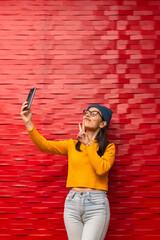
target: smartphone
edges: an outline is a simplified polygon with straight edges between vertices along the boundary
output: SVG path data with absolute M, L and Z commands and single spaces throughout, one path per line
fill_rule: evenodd
M 36 89 L 37 88 L 34 88 L 30 89 L 27 99 L 28 105 L 29 106 L 25 107 L 23 111 L 28 110 L 29 110 L 34 96 Z

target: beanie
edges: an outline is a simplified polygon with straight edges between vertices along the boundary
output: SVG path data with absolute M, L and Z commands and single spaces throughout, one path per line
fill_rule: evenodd
M 104 106 L 102 106 L 98 104 L 94 104 L 89 106 L 88 106 L 87 110 L 88 110 L 92 107 L 94 107 L 98 109 L 101 113 L 104 119 L 107 123 L 107 127 L 109 127 L 111 118 L 113 113 L 114 112 L 110 109 Z

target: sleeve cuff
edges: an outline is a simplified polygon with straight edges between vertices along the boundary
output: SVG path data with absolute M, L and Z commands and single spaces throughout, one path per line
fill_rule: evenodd
M 32 130 L 28 130 L 27 128 L 25 129 L 29 132 L 27 133 L 32 133 L 35 129 L 35 128 L 34 124 Z

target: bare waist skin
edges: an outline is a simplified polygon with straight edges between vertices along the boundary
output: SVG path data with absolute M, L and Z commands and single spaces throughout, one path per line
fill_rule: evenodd
M 76 187 L 75 187 L 70 189 L 73 191 L 80 192 L 84 192 L 87 191 L 85 192 L 92 191 L 104 191 L 102 190 L 90 188 Z

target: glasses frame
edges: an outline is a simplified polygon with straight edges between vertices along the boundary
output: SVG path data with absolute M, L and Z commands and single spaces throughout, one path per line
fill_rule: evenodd
M 99 111 L 93 110 L 95 111 L 89 111 L 91 110 L 84 109 L 83 111 L 83 115 L 87 115 L 87 111 L 91 116 L 92 117 L 94 117 L 99 114 L 104 121 L 104 119 L 102 115 Z M 94 112 L 96 112 L 96 114 L 94 115 L 91 114 Z

